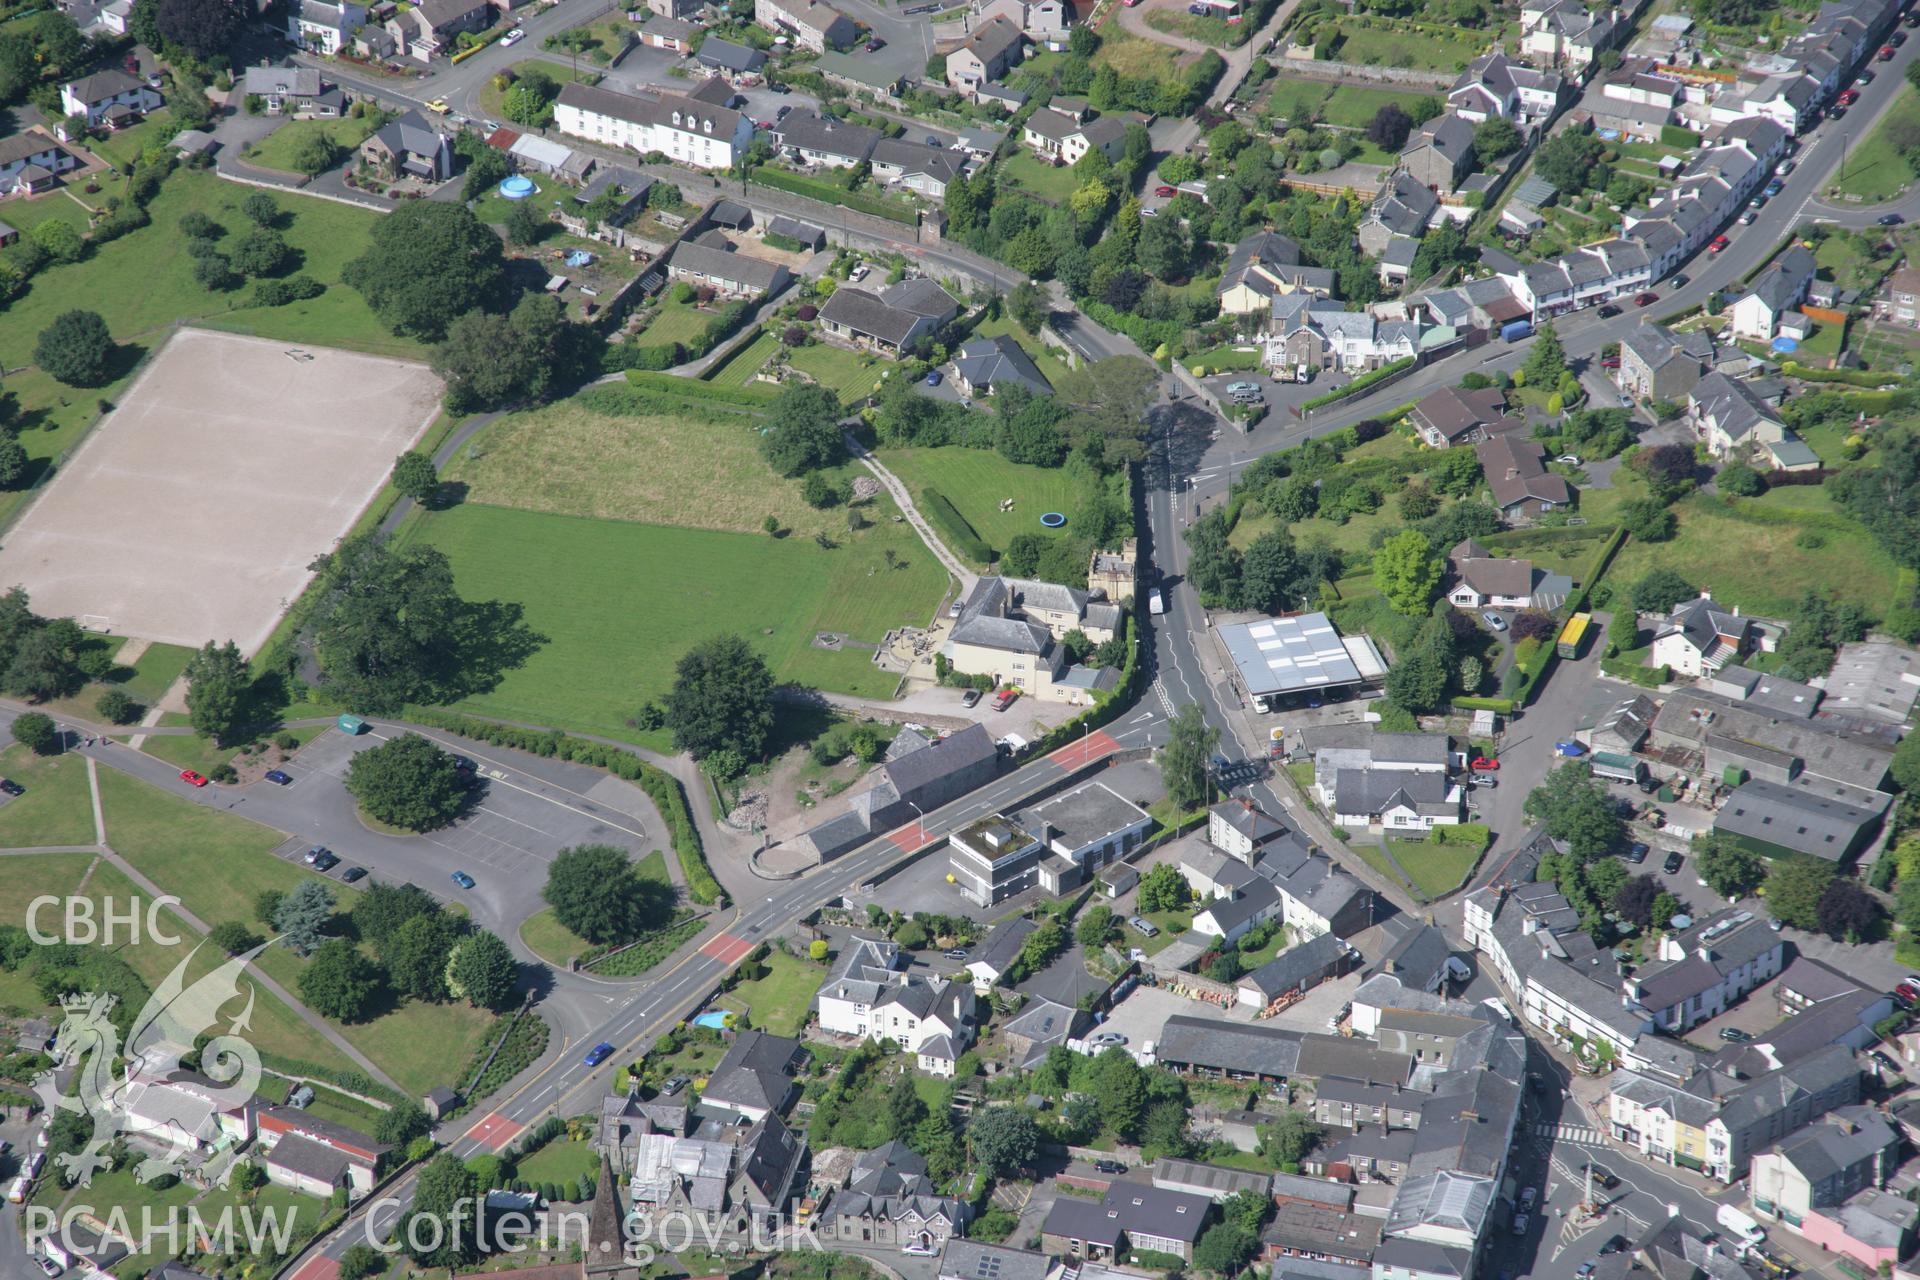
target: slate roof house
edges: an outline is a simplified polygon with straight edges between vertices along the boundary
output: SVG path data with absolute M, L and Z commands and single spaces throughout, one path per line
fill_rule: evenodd
M 1717 371 L 1706 374 L 1687 394 L 1688 421 L 1714 457 L 1744 459 L 1760 469 L 1805 470 L 1819 467 L 1819 457 L 1788 427 L 1752 382 L 1730 378 Z
M 1470 539 L 1456 545 L 1449 554 L 1449 565 L 1457 580 L 1448 594 L 1449 602 L 1462 609 L 1535 609 L 1550 612 L 1558 608 L 1572 592 L 1573 583 L 1566 575 L 1549 573 L 1534 566 L 1530 560 L 1493 557 L 1483 546 Z
M 721 1107 L 755 1121 L 770 1113 L 783 1112 L 795 1088 L 792 1070 L 801 1053 L 800 1041 L 755 1030 L 740 1033 L 712 1072 L 700 1100 L 709 1107 Z
M 1753 651 L 1758 645 L 1758 632 L 1750 618 L 1742 617 L 1737 605 L 1728 610 L 1715 603 L 1709 594 L 1705 593 L 1676 607 L 1672 614 L 1655 630 L 1650 659 L 1652 665 L 1670 667 L 1675 673 L 1699 678 Z
M 696 287 L 712 287 L 724 298 L 759 298 L 778 293 L 790 281 L 790 274 L 783 264 L 698 243 L 684 241 L 674 246 L 666 262 L 667 278 L 671 281 L 684 281 Z
M 1495 436 L 1474 445 L 1496 505 L 1510 522 L 1519 522 L 1572 505 L 1574 490 L 1565 478 L 1545 470 L 1545 450 L 1536 442 L 1509 436 Z
M 1778 333 L 1782 318 L 1805 298 L 1817 269 L 1812 253 L 1796 242 L 1783 252 L 1751 282 L 1747 293 L 1732 304 L 1731 313 L 1733 335 L 1768 342 Z
M 28 130 L 0 140 L 0 192 L 9 191 L 19 185 L 29 170 L 35 171 L 30 181 L 31 190 L 50 185 L 57 175 L 79 168 L 79 160 L 63 148 L 48 135 L 36 130 Z
M 1418 183 L 1445 195 L 1454 193 L 1476 164 L 1472 126 L 1460 116 L 1446 113 L 1416 128 L 1409 136 L 1400 153 L 1400 166 Z
M 975 339 L 960 347 L 954 359 L 955 374 L 962 388 L 971 396 L 979 397 L 991 395 L 998 386 L 1017 385 L 1036 395 L 1051 395 L 1053 391 L 1051 384 L 1021 345 L 1008 334 Z
M 1779 974 L 1784 961 L 1784 943 L 1766 921 L 1744 910 L 1723 910 L 1681 932 L 1662 934 L 1655 961 L 1639 968 L 1625 983 L 1625 993 L 1661 1027 L 1679 1035 L 1727 1010 L 1757 986 Z
M 448 138 L 434 129 L 418 111 L 409 110 L 365 139 L 357 152 L 361 161 L 389 178 L 412 177 L 423 181 L 438 182 L 450 176 L 452 171 L 452 153 Z
M 338 87 L 325 85 L 317 69 L 306 67 L 250 67 L 245 68 L 242 84 L 244 94 L 262 98 L 268 114 L 287 113 L 337 119 L 345 113 L 346 97 Z
M 1622 390 L 1640 399 L 1663 399 L 1681 404 L 1713 363 L 1714 349 L 1711 334 L 1702 329 L 1678 334 L 1659 325 L 1645 325 L 1632 330 L 1621 343 L 1620 366 L 1616 376 Z
M 840 286 L 818 312 L 822 329 L 830 336 L 848 342 L 871 346 L 896 357 L 933 335 L 959 315 L 961 305 L 930 279 L 922 277 L 891 284 L 876 292 L 849 285 Z
M 898 1140 L 856 1154 L 848 1182 L 832 1194 L 813 1221 L 822 1234 L 835 1240 L 905 1248 L 938 1249 L 960 1235 L 973 1215 L 969 1202 L 937 1193 L 924 1159 Z
M 932 199 L 943 199 L 950 184 L 965 176 L 969 159 L 967 152 L 900 139 L 883 138 L 874 145 L 871 155 L 872 176 L 878 182 L 902 187 Z
M 288 36 L 295 44 L 326 56 L 336 55 L 367 22 L 367 10 L 361 5 L 347 2 L 329 3 L 325 0 L 297 0 L 288 13 Z
M 966 967 L 974 979 L 976 991 L 985 995 L 1009 969 L 1022 950 L 1028 937 L 1039 927 L 1034 921 L 1024 916 L 1016 916 L 995 924 L 975 950 Z
M 1268 230 L 1248 235 L 1234 246 L 1217 289 L 1222 314 L 1268 316 L 1274 298 L 1299 291 L 1322 297 L 1331 296 L 1337 279 L 1331 269 L 1302 265 L 1299 246 L 1287 237 Z
M 91 127 L 102 124 L 114 128 L 123 127 L 163 104 L 161 95 L 142 81 L 119 69 L 109 68 L 64 84 L 60 96 L 61 111 L 65 116 L 85 115 Z
M 807 164 L 823 167 L 852 168 L 867 160 L 881 140 L 879 131 L 870 127 L 825 117 L 809 111 L 795 111 L 777 125 L 774 136 L 779 146 L 795 158 Z
M 1009 70 L 1021 62 L 1025 37 L 1019 27 L 1003 18 L 993 18 L 979 25 L 961 46 L 946 56 L 946 79 L 949 86 L 965 94 L 976 94 L 986 84 L 1000 79 Z
M 477 33 L 486 29 L 493 20 L 493 9 L 488 0 L 422 0 L 415 7 L 389 18 L 385 25 L 399 52 L 425 63 L 435 56 L 447 54 L 461 33 Z
M 1432 447 L 1443 448 L 1465 443 L 1475 443 L 1494 436 L 1522 430 L 1525 425 L 1523 418 L 1507 413 L 1504 393 L 1497 387 L 1468 390 L 1452 387 L 1444 387 L 1429 394 L 1416 403 L 1408 418 L 1422 441 Z
M 1396 173 L 1359 223 L 1356 232 L 1360 247 L 1369 256 L 1378 257 L 1394 238 L 1418 239 L 1426 230 L 1439 207 L 1439 200 L 1429 189 L 1407 173 Z
M 1193 1248 L 1209 1219 L 1212 1201 L 1202 1196 L 1162 1190 L 1146 1184 L 1122 1180 L 1114 1182 L 1100 1202 L 1061 1195 L 1042 1226 L 1043 1247 L 1049 1252 L 1086 1262 L 1119 1261 L 1124 1253 L 1150 1251 L 1169 1254 L 1191 1262 Z
M 823 1031 L 866 1039 L 891 1041 L 915 1056 L 919 1069 L 940 1076 L 952 1076 L 957 1060 L 975 1038 L 974 993 L 971 986 L 897 969 L 898 949 L 893 943 L 856 939 L 848 944 L 833 965 L 816 995 L 819 1025 Z

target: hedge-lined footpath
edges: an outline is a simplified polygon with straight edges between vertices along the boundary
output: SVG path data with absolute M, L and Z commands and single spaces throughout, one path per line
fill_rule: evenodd
M 758 409 L 766 407 L 778 394 L 775 389 L 751 386 L 737 387 L 722 385 L 697 379 L 678 377 L 670 374 L 630 369 L 624 372 L 629 385 L 639 390 L 678 396 L 689 399 L 704 400 Z
M 919 218 L 917 211 L 905 208 L 863 192 L 850 191 L 798 175 L 762 166 L 751 171 L 747 178 L 748 182 L 784 191 L 830 205 L 839 205 L 909 226 L 917 226 Z
M 970 560 L 984 565 L 991 564 L 994 558 L 994 551 L 980 536 L 968 520 L 939 490 L 929 486 L 921 490 L 920 505 L 922 509 L 960 553 Z
M 727 905 L 729 900 L 707 863 L 700 836 L 679 780 L 622 747 L 577 738 L 558 731 L 525 728 L 453 713 L 419 709 L 409 716 L 415 722 L 488 743 L 602 768 L 641 787 L 653 802 L 672 833 L 672 843 L 692 899 L 697 903 Z
M 1414 366 L 1417 357 L 1403 357 L 1360 376 L 1343 386 L 1323 395 L 1304 402 L 1299 409 L 1305 413 L 1355 395 L 1380 382 Z

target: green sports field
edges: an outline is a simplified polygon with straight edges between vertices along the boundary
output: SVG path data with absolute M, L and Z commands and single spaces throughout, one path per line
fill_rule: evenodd
M 851 647 L 836 652 L 810 647 L 816 631 L 843 632 L 857 641 L 878 642 L 890 627 L 927 624 L 948 584 L 945 572 L 885 503 L 870 510 L 872 526 L 828 551 L 814 541 L 584 518 L 467 504 L 408 525 L 402 536 L 428 541 L 449 555 L 462 596 L 523 603 L 528 624 L 549 640 L 524 666 L 510 673 L 495 691 L 469 699 L 463 707 L 478 714 L 629 738 L 626 716 L 670 687 L 675 662 L 692 643 L 725 630 L 744 634 L 768 660 L 778 678 L 833 692 L 890 697 L 897 679 L 872 665 L 870 651 Z M 884 556 L 891 549 L 898 567 L 888 568 Z

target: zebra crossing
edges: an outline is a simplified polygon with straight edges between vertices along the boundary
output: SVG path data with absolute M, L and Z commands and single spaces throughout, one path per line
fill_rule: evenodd
M 1606 1146 L 1606 1138 L 1603 1131 L 1587 1126 L 1564 1124 L 1540 1124 L 1533 1125 L 1534 1136 L 1560 1142 L 1598 1146 Z

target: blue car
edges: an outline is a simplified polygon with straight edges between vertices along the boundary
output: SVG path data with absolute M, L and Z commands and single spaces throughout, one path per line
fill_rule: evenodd
M 1764 189 L 1766 195 L 1769 197 L 1777 196 L 1783 188 L 1783 185 L 1778 179 L 1769 182 Z
M 476 880 L 466 872 L 457 870 L 451 873 L 451 878 L 461 889 L 472 890 L 476 885 Z
M 925 377 L 925 384 L 929 386 L 938 386 L 941 382 L 941 375 L 937 370 L 928 372 Z
M 583 1064 L 588 1067 L 595 1067 L 605 1061 L 614 1052 L 614 1047 L 609 1043 L 604 1041 L 595 1045 L 584 1058 Z

